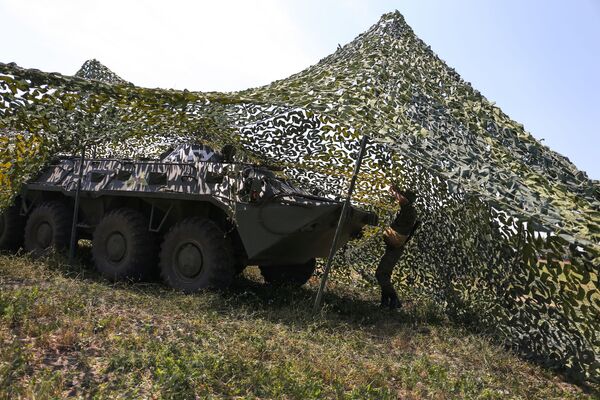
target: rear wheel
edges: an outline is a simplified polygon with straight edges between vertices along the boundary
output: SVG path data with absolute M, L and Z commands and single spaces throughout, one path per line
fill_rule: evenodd
M 20 215 L 18 206 L 14 205 L 4 210 L 0 215 L 0 250 L 9 250 L 9 251 L 18 249 L 23 243 L 24 230 L 25 226 L 25 219 Z
M 92 255 L 96 268 L 102 275 L 111 280 L 131 279 L 138 280 L 148 276 L 156 265 L 156 242 L 152 233 L 148 231 L 148 221 L 141 213 L 130 209 L 119 209 L 109 213 L 103 218 L 94 231 L 92 243 Z
M 223 288 L 230 284 L 235 274 L 233 249 L 229 239 L 213 221 L 204 218 L 194 217 L 180 222 L 167 233 L 161 246 L 160 263 L 161 276 L 168 285 L 176 289 L 182 290 L 188 293 L 207 288 Z
M 314 258 L 303 264 L 295 265 L 277 265 L 261 266 L 259 267 L 262 275 L 266 283 L 279 286 L 280 285 L 287 285 L 299 287 L 307 283 L 314 272 L 316 267 L 316 261 Z
M 72 215 L 65 204 L 59 201 L 53 201 L 51 202 L 43 203 L 32 211 L 27 221 L 25 228 L 24 241 L 25 249 L 30 252 L 35 257 L 39 257 L 47 255 L 51 249 L 62 251 L 66 250 L 69 245 L 71 231 Z

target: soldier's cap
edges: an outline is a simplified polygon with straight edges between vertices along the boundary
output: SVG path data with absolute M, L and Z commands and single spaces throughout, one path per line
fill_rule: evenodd
M 393 190 L 398 193 L 405 197 L 409 202 L 411 204 L 415 202 L 417 197 L 417 193 L 409 189 L 405 189 L 405 190 L 401 189 L 398 185 L 394 184 L 391 185 L 392 190 Z

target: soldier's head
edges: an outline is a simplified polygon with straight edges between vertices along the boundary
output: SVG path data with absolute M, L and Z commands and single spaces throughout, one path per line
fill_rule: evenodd
M 407 204 L 412 204 L 416 201 L 417 195 L 414 191 L 407 189 L 402 189 L 396 184 L 391 184 L 390 190 L 394 196 L 402 205 Z
M 234 158 L 236 153 L 236 149 L 233 145 L 229 144 L 227 144 L 222 147 L 221 153 L 223 157 L 223 161 L 227 163 L 231 163 L 234 162 Z

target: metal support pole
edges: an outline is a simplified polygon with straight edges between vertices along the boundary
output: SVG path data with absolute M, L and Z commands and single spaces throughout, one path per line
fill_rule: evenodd
M 69 264 L 73 264 L 75 256 L 75 251 L 77 244 L 77 229 L 79 209 L 80 197 L 83 176 L 85 156 L 86 147 L 85 144 L 82 148 L 80 166 L 75 196 L 75 201 L 72 220 L 71 235 L 69 257 Z
M 351 180 L 346 199 L 345 199 L 337 226 L 333 241 L 330 249 L 325 268 L 321 280 L 319 290 L 318 290 L 314 305 L 314 312 L 319 311 L 321 304 L 332 262 L 336 252 L 338 243 L 342 230 L 342 228 L 346 221 L 346 217 L 355 185 L 357 176 L 361 166 L 367 144 L 370 138 L 366 135 L 362 137 L 358 158 L 356 162 L 354 171 Z

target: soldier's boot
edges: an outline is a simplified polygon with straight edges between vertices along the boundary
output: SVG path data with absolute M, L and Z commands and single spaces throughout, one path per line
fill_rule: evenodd
M 389 308 L 390 310 L 394 310 L 402 307 L 402 303 L 395 292 L 394 292 L 389 301 Z
M 390 302 L 391 298 L 390 298 L 389 294 L 382 291 L 381 297 L 381 301 L 380 308 L 385 308 L 390 306 Z

